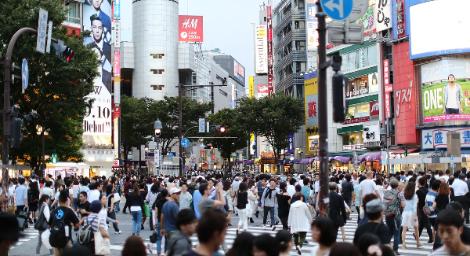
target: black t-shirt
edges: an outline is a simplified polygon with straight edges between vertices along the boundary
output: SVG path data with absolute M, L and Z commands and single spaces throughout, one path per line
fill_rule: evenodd
M 204 256 L 200 254 L 199 254 L 193 250 L 191 250 L 191 251 L 183 255 L 186 256 Z
M 237 194 L 237 208 L 240 209 L 245 209 L 248 202 L 248 194 L 246 191 Z
M 69 238 L 71 238 L 72 226 L 80 222 L 77 216 L 73 210 L 68 207 L 65 207 L 61 206 L 57 208 L 51 213 L 50 223 L 49 224 L 53 227 L 55 223 L 63 220 L 65 224 L 65 225 L 69 226 Z
M 88 212 L 90 212 L 90 203 L 87 201 L 84 202 L 86 203 L 80 203 L 79 201 L 78 208 L 80 210 L 82 209 Z M 80 213 L 83 218 L 83 216 L 87 216 L 89 215 L 88 213 L 84 214 L 82 214 Z M 80 212 L 79 210 L 78 212 Z
M 435 199 L 436 207 L 437 212 L 438 212 L 446 208 L 446 207 L 449 203 L 449 196 L 447 195 L 439 194 L 441 195 L 437 195 Z
M 388 228 L 385 224 L 381 223 L 380 223 L 369 222 L 362 225 L 361 226 L 360 224 L 355 233 L 353 243 L 358 246 L 358 242 L 362 235 L 366 233 L 371 233 L 377 235 L 380 239 L 382 244 L 386 244 L 390 243 L 391 239 L 391 234 Z
M 289 195 L 279 194 L 277 194 L 278 206 L 278 216 L 281 218 L 288 217 L 289 213 L 290 207 L 289 201 L 290 197 Z

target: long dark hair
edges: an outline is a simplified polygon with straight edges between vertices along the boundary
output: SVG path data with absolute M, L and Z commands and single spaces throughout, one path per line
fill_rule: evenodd
M 408 182 L 404 190 L 404 196 L 406 200 L 411 200 L 413 197 L 415 193 L 415 183 L 413 182 Z

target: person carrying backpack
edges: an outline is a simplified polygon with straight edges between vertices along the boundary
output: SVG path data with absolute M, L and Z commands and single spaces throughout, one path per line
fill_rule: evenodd
M 51 214 L 49 222 L 50 228 L 50 235 L 49 240 L 50 244 L 54 249 L 54 255 L 57 256 L 63 255 L 64 248 L 72 246 L 72 227 L 78 229 L 80 225 L 80 222 L 74 211 L 68 206 L 70 205 L 69 198 L 69 194 L 67 190 L 64 190 L 60 192 L 58 200 L 59 200 L 59 205 Z
M 398 188 L 399 183 L 397 179 L 393 178 L 390 181 L 391 190 L 385 190 L 383 200 L 385 210 L 384 211 L 385 221 L 390 231 L 393 235 L 393 249 L 397 254 L 400 240 L 401 214 L 400 207 L 402 207 L 402 203 L 399 197 L 399 193 Z

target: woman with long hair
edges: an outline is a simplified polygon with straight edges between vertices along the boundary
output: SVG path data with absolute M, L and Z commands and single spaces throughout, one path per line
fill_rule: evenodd
M 114 230 L 115 230 L 115 234 L 121 234 L 121 230 L 119 229 L 115 208 L 115 198 L 114 200 L 115 190 L 114 185 L 111 183 L 107 185 L 106 190 L 106 204 L 102 208 L 106 209 L 108 219 L 112 222 Z
M 133 191 L 129 193 L 127 200 L 129 201 L 131 215 L 132 217 L 132 235 L 136 235 L 139 236 L 142 226 L 142 221 L 144 205 L 144 201 L 140 195 L 139 188 L 138 184 L 134 184 L 133 189 Z
M 237 205 L 236 205 L 238 212 L 239 217 L 239 221 L 237 227 L 237 234 L 241 227 L 242 231 L 246 231 L 248 227 L 248 222 L 247 211 L 246 207 L 248 203 L 248 194 L 247 189 L 248 191 L 248 186 L 245 182 L 241 182 L 243 183 L 240 183 L 239 188 L 237 195 Z
M 289 215 L 291 197 L 289 195 L 287 191 L 287 183 L 285 182 L 281 182 L 280 185 L 280 192 L 277 196 L 278 202 L 278 216 L 280 219 L 283 226 L 283 229 L 286 230 L 288 229 L 288 223 L 287 223 Z
M 163 204 L 167 201 L 167 197 L 169 196 L 168 190 L 164 188 L 163 188 L 159 194 L 158 194 L 154 204 L 152 208 L 155 212 L 155 218 L 154 223 L 157 223 L 155 224 L 155 228 L 154 230 L 157 238 L 156 245 L 157 255 L 161 255 L 160 254 L 162 250 L 161 242 L 162 244 L 161 227 L 161 222 L 160 224 Z
M 249 188 L 247 192 L 248 192 L 248 201 L 249 209 L 247 213 L 247 217 L 249 218 L 250 222 L 250 223 L 254 223 L 253 217 L 255 214 L 257 210 L 257 202 L 258 198 L 257 191 L 254 181 L 250 179 L 248 182 L 248 186 Z
M 252 256 L 253 254 L 253 245 L 255 237 L 253 234 L 246 232 L 242 232 L 242 233 L 238 235 L 235 239 L 231 249 L 227 250 L 226 256 Z
M 405 206 L 402 215 L 402 225 L 401 223 L 403 229 L 402 234 L 402 239 L 403 247 L 407 249 L 406 242 L 406 233 L 408 228 L 413 229 L 416 242 L 419 249 L 421 246 L 419 239 L 418 226 L 417 208 L 418 198 L 415 192 L 415 188 L 416 186 L 414 182 L 408 182 L 404 190 Z
M 437 195 L 433 204 L 433 209 L 435 209 L 437 213 L 442 210 L 446 208 L 450 201 L 450 195 L 451 191 L 449 185 L 445 182 L 440 182 L 439 188 L 438 191 L 438 195 Z
M 337 230 L 334 223 L 330 218 L 326 217 L 318 217 L 312 222 L 311 227 L 311 232 L 312 238 L 314 242 L 319 244 L 312 249 L 313 255 L 320 256 L 325 256 L 329 255 L 332 246 L 335 244 L 337 236 Z

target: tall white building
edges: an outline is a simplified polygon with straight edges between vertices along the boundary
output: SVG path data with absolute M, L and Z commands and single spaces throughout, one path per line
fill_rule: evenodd
M 165 96 L 177 96 L 178 74 L 178 2 L 173 0 L 141 0 L 132 2 L 133 18 L 132 32 L 134 45 L 134 71 L 132 77 L 132 96 L 137 97 L 148 97 L 153 99 L 160 100 Z

